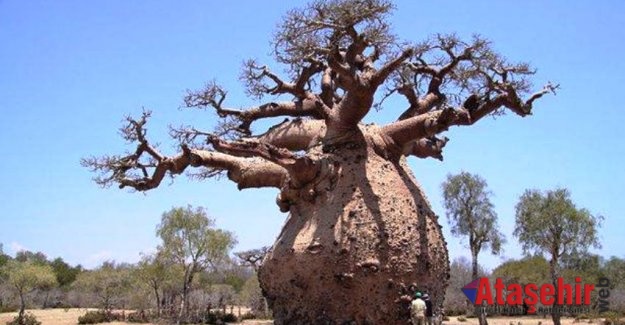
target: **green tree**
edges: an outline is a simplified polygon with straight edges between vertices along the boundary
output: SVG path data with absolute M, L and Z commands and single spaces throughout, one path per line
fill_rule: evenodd
M 228 253 L 236 243 L 234 235 L 230 232 L 214 228 L 214 221 L 209 218 L 205 210 L 201 207 L 195 208 L 189 206 L 185 208 L 180 207 L 174 208 L 163 214 L 161 221 L 157 229 L 157 234 L 162 240 L 162 244 L 159 249 L 165 257 L 170 259 L 181 267 L 183 271 L 181 304 L 178 317 L 178 323 L 188 314 L 189 305 L 188 298 L 194 278 L 198 272 L 204 271 L 228 259 Z
M 11 260 L 11 258 L 9 255 L 5 254 L 3 250 L 3 246 L 1 242 L 0 245 L 0 268 L 8 263 L 9 260 Z
M 23 250 L 16 253 L 15 260 L 19 261 L 20 262 L 31 262 L 35 264 L 41 265 L 45 265 L 48 264 L 47 256 L 44 253 L 40 252 L 34 252 L 26 250 Z
M 612 289 L 625 289 L 625 259 L 612 256 L 609 260 L 605 261 L 602 267 L 602 271 L 603 275 L 609 279 Z
M 548 272 L 548 261 L 541 255 L 533 255 L 531 256 L 527 256 L 519 260 L 510 260 L 506 261 L 495 268 L 492 273 L 493 277 L 500 278 L 506 283 L 518 283 L 522 284 L 537 283 L 544 283 L 550 279 L 550 276 Z
M 157 308 L 157 315 L 161 317 L 162 297 L 162 291 L 167 282 L 172 280 L 175 276 L 175 270 L 172 264 L 164 258 L 162 253 L 157 252 L 156 254 L 148 255 L 144 255 L 138 264 L 135 273 L 139 279 L 150 287 L 154 294 L 155 304 Z
M 445 296 L 444 305 L 445 313 L 451 316 L 466 313 L 467 303 L 467 299 L 460 289 L 475 279 L 472 269 L 472 262 L 467 258 L 463 256 L 454 259 L 450 264 L 450 274 L 449 285 L 446 291 Z M 488 276 L 488 272 L 478 265 L 478 277 Z
M 82 271 L 82 267 L 80 266 L 73 267 L 67 264 L 60 256 L 49 263 L 53 270 L 55 274 L 58 283 L 60 287 L 66 287 L 70 285 L 75 281 L 78 274 Z
M 13 260 L 8 262 L 3 268 L 2 273 L 7 284 L 18 294 L 20 301 L 20 307 L 18 316 L 19 324 L 23 323 L 25 308 L 26 304 L 25 297 L 26 294 L 37 289 L 48 290 L 57 284 L 53 269 L 48 265 L 42 265 L 31 262 L 32 261 L 21 262 Z
M 561 276 L 560 267 L 561 258 L 569 254 L 578 254 L 585 253 L 589 247 L 600 247 L 597 231 L 604 217 L 592 214 L 586 209 L 577 207 L 571 200 L 569 191 L 565 189 L 556 189 L 544 192 L 536 190 L 526 190 L 516 206 L 516 215 L 514 235 L 520 242 L 525 253 L 533 252 L 546 255 L 549 259 L 549 271 L 552 282 L 557 289 L 557 278 Z M 556 311 L 552 313 L 552 318 L 555 325 L 560 325 L 560 313 Z
M 488 190 L 486 181 L 478 175 L 471 174 L 464 171 L 457 175 L 448 175 L 446 181 L 442 184 L 444 203 L 452 234 L 459 237 L 467 237 L 472 259 L 472 276 L 475 280 L 478 276 L 478 255 L 483 249 L 490 248 L 492 254 L 500 254 L 502 243 L 505 242 L 505 236 L 498 230 L 497 215 L 490 200 L 492 193 Z M 486 315 L 482 312 L 479 316 L 479 323 L 483 325 L 487 324 Z
M 73 285 L 80 291 L 93 294 L 97 298 L 99 306 L 105 311 L 109 311 L 115 307 L 124 307 L 124 297 L 132 288 L 132 281 L 130 269 L 124 266 L 117 266 L 111 262 L 105 262 L 98 269 L 81 272 L 77 277 Z

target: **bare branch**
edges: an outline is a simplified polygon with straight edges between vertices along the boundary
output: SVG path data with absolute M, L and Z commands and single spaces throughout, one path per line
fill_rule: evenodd
M 162 154 L 150 145 L 147 139 L 145 126 L 150 116 L 150 112 L 144 112 L 140 119 L 127 118 L 128 124 L 121 129 L 122 137 L 128 141 L 136 143 L 137 147 L 134 152 L 125 156 L 105 156 L 100 158 L 92 157 L 81 160 L 81 164 L 100 174 L 95 179 L 96 183 L 102 186 L 108 186 L 114 183 L 118 184 L 120 188 L 131 187 L 139 191 L 146 191 L 158 187 L 166 175 L 174 175 L 181 174 L 188 166 L 197 167 L 206 167 L 214 171 L 227 171 L 230 179 L 238 183 L 240 188 L 269 186 L 280 187 L 282 182 L 286 179 L 287 173 L 285 169 L 275 164 L 259 158 L 248 159 L 231 156 L 226 154 L 195 149 L 182 145 L 182 152 L 170 158 Z
M 315 96 L 309 96 L 305 99 L 288 102 L 271 102 L 243 110 L 238 110 L 222 107 L 226 93 L 220 87 L 210 83 L 205 89 L 194 92 L 189 91 L 184 100 L 186 106 L 203 108 L 210 107 L 214 108 L 219 116 L 223 118 L 230 116 L 235 117 L 240 123 L 238 127 L 238 131 L 246 135 L 251 134 L 250 127 L 254 121 L 265 118 L 284 116 L 299 117 L 307 116 L 317 118 L 323 118 L 329 109 Z
M 409 48 L 404 50 L 401 54 L 387 63 L 372 75 L 371 79 L 371 83 L 376 87 L 384 82 L 392 72 L 396 71 L 409 57 L 413 55 L 413 48 Z
M 468 97 L 464 103 L 464 107 L 453 108 L 448 106 L 442 109 L 395 122 L 383 127 L 383 131 L 394 140 L 396 144 L 402 147 L 413 141 L 431 137 L 446 130 L 453 125 L 471 125 L 487 115 L 494 114 L 500 108 L 505 107 L 522 117 L 530 115 L 533 101 L 549 92 L 555 92 L 558 86 L 549 84 L 540 91 L 534 94 L 526 101 L 522 101 L 518 96 L 514 87 L 508 85 L 508 91 L 492 99 L 485 99 L 481 102 L 475 94 Z

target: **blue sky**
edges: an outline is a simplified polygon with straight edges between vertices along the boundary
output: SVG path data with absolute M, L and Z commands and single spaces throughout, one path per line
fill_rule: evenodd
M 287 9 L 303 1 L 264 1 L 36 1 L 0 0 L 0 203 L 0 242 L 9 253 L 26 248 L 92 267 L 107 259 L 136 262 L 140 252 L 152 251 L 156 245 L 155 229 L 162 213 L 173 206 L 204 205 L 220 226 L 237 234 L 237 251 L 272 244 L 286 216 L 275 207 L 275 189 L 238 191 L 228 180 L 195 182 L 180 176 L 175 182 L 145 194 L 99 188 L 90 180 L 92 175 L 78 164 L 81 157 L 121 152 L 125 145 L 116 133 L 124 114 L 138 114 L 143 106 L 154 111 L 148 134 L 162 143 L 163 150 L 173 154 L 176 149 L 167 137 L 167 124 L 193 123 L 210 129 L 215 118 L 210 114 L 178 110 L 185 90 L 198 88 L 214 78 L 229 89 L 231 106 L 255 104 L 244 96 L 238 77 L 242 60 L 252 58 L 271 64 L 269 43 L 275 25 Z M 621 159 L 625 157 L 625 115 L 621 110 L 621 95 L 625 79 L 625 14 L 624 1 L 513 1 L 427 1 L 397 1 L 398 8 L 391 20 L 402 39 L 418 41 L 434 33 L 456 32 L 465 38 L 476 32 L 492 40 L 496 49 L 510 59 L 528 61 L 539 69 L 535 79 L 537 88 L 550 79 L 563 85 L 560 92 L 537 103 L 534 116 L 523 119 L 511 115 L 482 121 L 474 127 L 451 129 L 444 162 L 411 159 L 410 163 L 445 228 L 449 228 L 442 208 L 440 184 L 447 174 L 464 170 L 484 176 L 493 192 L 502 231 L 509 237 L 503 258 L 518 258 L 522 252 L 512 236 L 515 203 L 526 188 L 550 189 L 561 186 L 570 188 L 575 203 L 607 218 L 600 232 L 603 246 L 597 253 L 625 257 L 621 246 L 625 205 L 620 193 L 625 180 Z M 383 123 L 393 119 L 404 109 L 403 101 L 393 101 L 382 112 L 374 112 L 366 119 Z M 451 257 L 468 255 L 468 250 L 459 240 L 448 235 Z M 502 259 L 484 254 L 480 262 L 491 269 Z

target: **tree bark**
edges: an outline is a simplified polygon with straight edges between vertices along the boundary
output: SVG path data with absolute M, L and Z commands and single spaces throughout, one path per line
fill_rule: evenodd
M 553 255 L 550 261 L 550 273 L 555 290 L 556 294 L 558 291 L 558 283 L 557 278 L 559 273 L 557 269 L 558 261 L 557 253 Z M 559 310 L 558 310 L 561 306 L 557 302 L 557 294 L 553 296 L 555 299 L 552 310 L 552 320 L 555 325 L 561 325 L 561 315 Z
M 155 295 L 157 311 L 157 317 L 159 317 L 160 319 L 161 313 L 161 300 L 158 288 L 158 286 L 153 286 L 154 291 Z
M 21 325 L 25 324 L 24 323 L 25 305 L 25 303 L 24 294 L 22 290 L 19 290 L 20 303 L 20 307 L 18 315 L 18 323 Z
M 411 286 L 429 292 L 436 307 L 442 305 L 449 274 L 449 265 L 447 249 L 438 220 L 403 159 L 387 159 L 374 144 L 380 128 L 363 127 L 344 145 L 325 149 L 332 150 L 332 155 L 327 155 L 328 165 L 341 165 L 334 176 L 315 180 L 300 190 L 308 198 L 294 201 L 290 208 L 290 214 L 276 242 L 265 258 L 259 271 L 259 281 L 274 315 L 275 324 L 341 324 L 349 322 L 360 324 L 406 324 L 409 320 L 409 305 L 412 297 Z M 321 147 L 317 155 L 322 156 Z
M 472 258 L 472 278 L 477 280 L 478 276 L 478 256 L 479 250 L 475 249 L 476 248 L 471 248 Z M 483 310 L 482 305 L 478 310 L 478 320 L 480 325 L 488 325 L 486 314 Z

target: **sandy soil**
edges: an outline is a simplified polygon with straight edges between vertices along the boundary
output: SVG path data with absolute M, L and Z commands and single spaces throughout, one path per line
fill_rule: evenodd
M 61 309 L 31 310 L 26 311 L 28 312 L 32 312 L 43 325 L 75 325 L 79 316 L 83 315 L 89 309 L 81 309 L 76 308 L 67 310 Z M 0 325 L 3 325 L 14 318 L 18 313 L 0 313 Z M 261 325 L 272 324 L 272 321 L 250 321 L 252 320 L 241 323 L 247 325 Z M 111 325 L 126 325 L 130 323 L 119 322 L 105 323 Z M 153 324 L 145 324 L 148 325 L 155 325 Z
M 77 318 L 86 312 L 88 309 L 68 309 L 67 311 L 63 309 L 50 309 L 46 310 L 29 310 L 41 321 L 43 325 L 72 325 L 77 324 Z M 539 325 L 548 325 L 553 324 L 549 318 L 535 317 L 500 317 L 496 318 L 488 318 L 489 325 Z M 443 324 L 456 325 L 477 325 L 479 321 L 475 318 L 470 318 L 463 322 L 458 321 L 456 317 L 451 317 L 449 321 L 444 322 Z M 18 314 L 16 313 L 0 313 L 0 325 L 2 325 L 11 320 Z M 588 320 L 577 322 L 570 318 L 562 318 L 562 325 L 582 325 L 589 324 Z M 255 321 L 249 320 L 242 323 L 246 325 L 271 325 L 272 321 Z M 112 323 L 106 323 L 110 325 L 125 325 L 129 323 L 117 322 Z M 595 320 L 590 324 L 600 325 L 602 320 Z
M 553 325 L 549 315 L 545 318 L 538 316 L 525 316 L 523 317 L 504 317 L 488 318 L 488 325 L 537 325 L 539 324 L 544 325 Z M 470 318 L 463 322 L 458 321 L 456 317 L 450 317 L 450 320 L 442 323 L 445 325 L 477 325 L 479 323 L 477 318 Z M 561 318 L 561 325 L 588 325 L 590 321 L 584 320 L 576 322 L 573 318 Z M 602 320 L 593 320 L 591 324 L 598 325 L 602 325 Z

